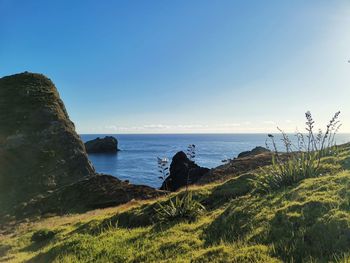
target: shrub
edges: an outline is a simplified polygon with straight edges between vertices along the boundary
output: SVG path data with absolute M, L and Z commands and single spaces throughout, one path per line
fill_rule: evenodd
M 33 233 L 32 238 L 31 236 L 31 241 L 36 242 L 40 242 L 48 240 L 52 238 L 56 235 L 56 232 L 55 232 L 51 230 L 46 229 L 42 229 Z
M 160 223 L 165 223 L 177 220 L 186 220 L 191 222 L 196 220 L 196 219 L 206 208 L 199 202 L 193 199 L 192 192 L 186 191 L 184 195 L 180 197 L 178 194 L 175 198 L 175 200 L 171 199 L 165 204 L 158 203 L 157 207 L 155 208 L 157 221 L 162 222 Z
M 320 168 L 323 158 L 324 157 L 336 154 L 337 152 L 335 137 L 341 125 L 338 119 L 340 112 L 338 111 L 329 122 L 324 133 L 320 129 L 316 135 L 314 129 L 314 121 L 310 112 L 306 112 L 306 128 L 307 134 L 305 135 L 299 132 L 296 133 L 296 144 L 293 144 L 288 135 L 283 130 L 277 129 L 281 132 L 285 153 L 281 154 L 278 150 L 274 135 L 270 134 L 268 136 L 272 144 L 273 151 L 272 162 L 272 166 L 268 168 L 264 168 L 259 180 L 257 190 L 263 192 L 269 192 L 273 190 L 292 185 L 306 178 L 318 177 L 322 175 Z M 266 146 L 270 148 L 267 142 Z

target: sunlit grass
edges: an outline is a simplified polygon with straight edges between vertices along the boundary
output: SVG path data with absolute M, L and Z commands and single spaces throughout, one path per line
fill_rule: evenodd
M 254 181 L 258 178 L 253 174 L 246 174 L 232 178 L 222 183 L 189 187 L 194 199 L 198 201 L 206 207 L 205 213 L 199 215 L 196 221 L 191 222 L 183 221 L 160 224 L 151 220 L 158 202 L 166 202 L 170 198 L 184 194 L 184 190 L 156 200 L 136 201 L 117 207 L 91 211 L 87 213 L 40 219 L 16 225 L 10 232 L 2 234 L 0 238 L 0 259 L 7 262 L 155 262 L 302 262 L 346 262 L 349 258 L 350 241 L 347 236 L 350 231 L 350 195 L 349 146 L 343 146 L 337 157 L 326 157 L 321 167 L 328 173 L 321 177 L 305 179 L 294 185 L 263 195 L 254 193 Z M 55 230 L 56 234 L 53 238 L 42 242 L 35 242 L 31 240 L 33 233 L 41 229 Z

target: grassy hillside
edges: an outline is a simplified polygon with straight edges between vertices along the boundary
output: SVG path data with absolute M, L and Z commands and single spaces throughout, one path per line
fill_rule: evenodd
M 222 183 L 215 183 L 191 188 L 194 198 L 205 206 L 206 210 L 195 222 L 175 221 L 160 224 L 154 214 L 154 208 L 158 206 L 157 202 L 165 202 L 177 195 L 184 195 L 183 191 L 153 201 L 134 202 L 118 207 L 92 211 L 85 214 L 46 218 L 39 218 L 33 222 L 26 222 L 4 229 L 0 242 L 0 261 L 19 262 L 151 262 L 347 262 L 350 258 L 350 144 L 342 147 L 338 155 L 325 158 L 322 164 L 322 177 L 305 179 L 287 188 L 275 190 L 268 194 L 262 194 L 255 191 L 256 182 L 260 177 L 258 170 L 234 177 Z

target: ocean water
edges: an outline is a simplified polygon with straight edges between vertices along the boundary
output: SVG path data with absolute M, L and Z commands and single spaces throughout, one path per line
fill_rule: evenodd
M 110 134 L 82 134 L 81 137 L 84 142 L 98 137 L 113 136 L 118 139 L 120 151 L 116 154 L 89 154 L 89 158 L 93 164 L 97 172 L 113 175 L 123 180 L 128 180 L 132 183 L 146 185 L 154 187 L 159 187 L 162 182 L 158 179 L 157 158 L 167 157 L 170 161 L 176 152 L 181 151 L 186 151 L 188 144 L 196 144 L 196 163 L 205 167 L 212 168 L 222 164 L 222 160 L 236 157 L 240 152 L 250 150 L 257 146 L 265 146 L 265 142 L 267 138 L 267 134 L 128 134 L 120 134 L 116 135 Z M 350 134 L 339 134 L 337 137 L 337 144 L 350 142 Z M 277 143 L 280 144 L 280 140 L 276 138 Z

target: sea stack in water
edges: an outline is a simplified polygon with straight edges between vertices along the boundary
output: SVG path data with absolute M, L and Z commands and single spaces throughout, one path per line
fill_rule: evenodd
M 64 105 L 52 81 L 43 75 L 25 72 L 20 74 L 0 78 L 0 207 L 7 206 L 26 200 L 37 194 L 41 194 L 60 186 L 72 183 L 95 174 L 94 169 L 90 163 L 85 152 L 84 146 L 75 130 L 74 124 L 70 121 Z
M 103 138 L 102 139 L 98 137 L 96 139 L 85 142 L 85 146 L 87 153 L 117 153 L 115 152 L 119 151 L 118 146 L 118 142 L 116 138 L 112 136 L 107 136 Z
M 193 184 L 195 183 L 206 174 L 209 172 L 209 169 L 198 166 L 195 162 L 191 161 L 184 152 L 180 151 L 181 152 L 176 153 L 172 159 L 172 162 L 170 166 L 170 174 L 163 183 L 161 187 L 162 190 L 175 191 L 182 187 L 186 186 L 186 184 Z

